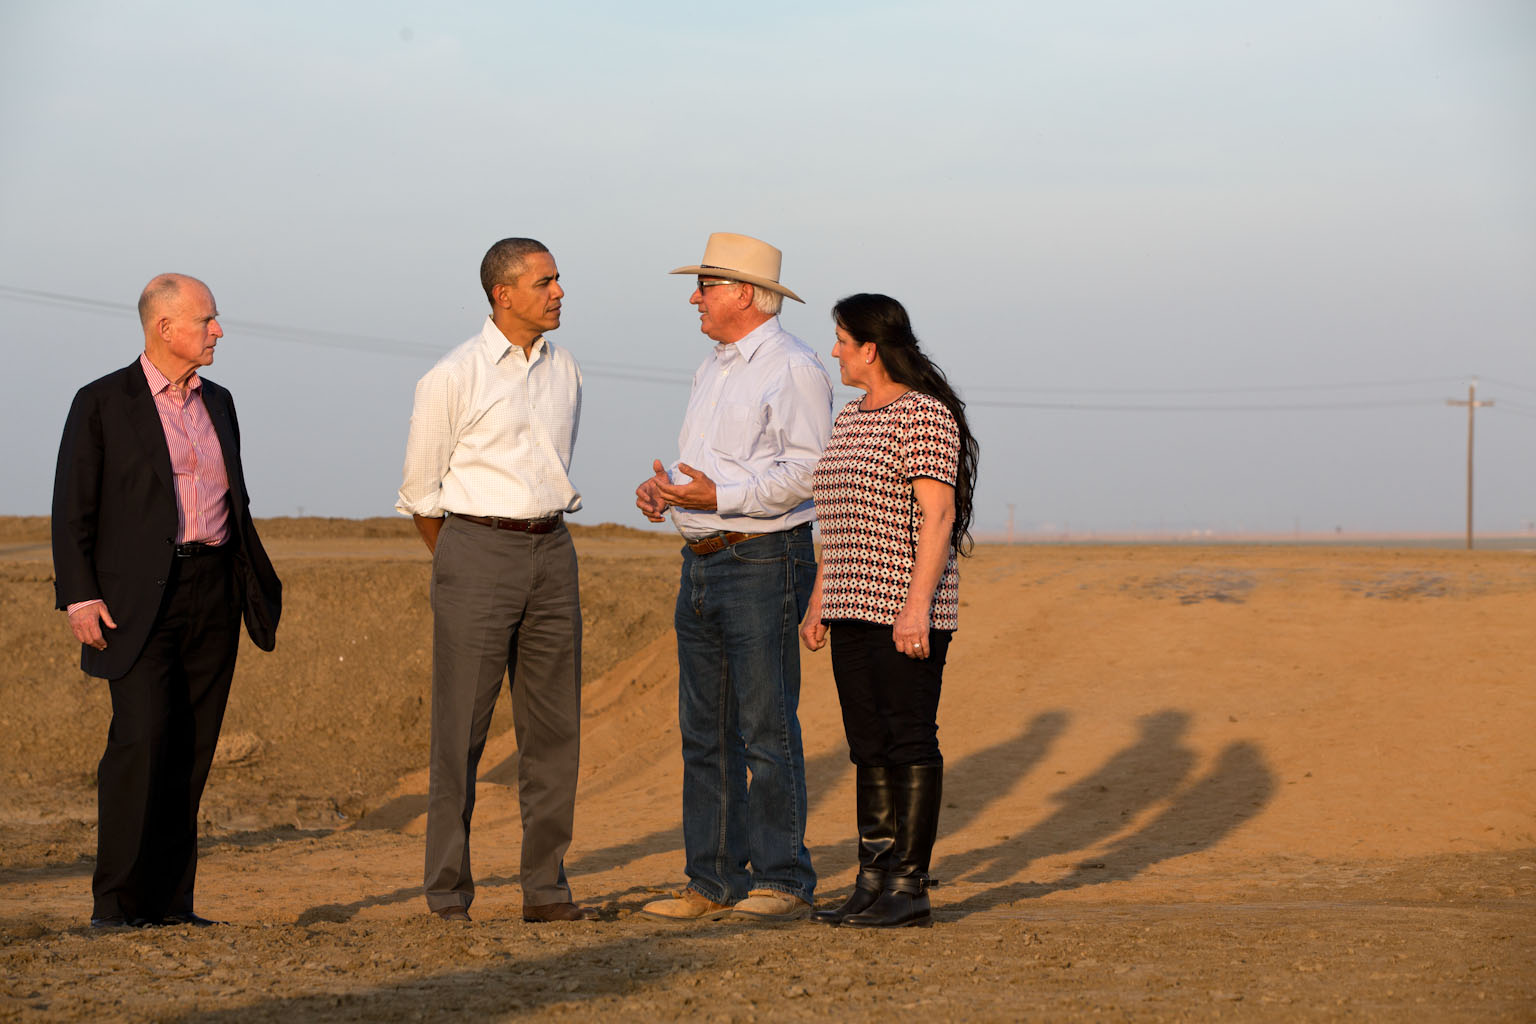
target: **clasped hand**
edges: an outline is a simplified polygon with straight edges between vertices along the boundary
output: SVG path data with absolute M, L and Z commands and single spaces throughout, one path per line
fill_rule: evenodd
M 636 506 L 651 522 L 662 522 L 668 507 L 674 507 L 698 511 L 715 511 L 718 504 L 716 485 L 705 473 L 684 463 L 679 463 L 678 471 L 689 478 L 685 484 L 673 484 L 660 460 L 653 460 L 653 476 L 642 482 L 636 490 Z

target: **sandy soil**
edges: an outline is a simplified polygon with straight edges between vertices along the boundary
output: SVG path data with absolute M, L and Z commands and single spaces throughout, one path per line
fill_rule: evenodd
M 217 766 L 206 798 L 199 909 L 228 926 L 105 933 L 88 930 L 95 769 L 108 721 L 105 687 L 81 676 L 61 616 L 53 612 L 44 520 L 0 519 L 0 647 L 7 657 L 0 714 L 0 1019 L 221 1021 L 506 1019 L 867 1020 L 1536 1020 L 1536 551 L 1475 552 L 1322 547 L 983 547 L 963 569 L 961 629 L 951 653 L 940 728 L 948 765 L 932 930 L 873 935 L 810 925 L 669 927 L 634 915 L 642 902 L 682 881 L 672 615 L 677 542 L 612 526 L 578 532 L 587 636 L 583 778 L 569 869 L 578 897 L 602 912 L 596 923 L 532 926 L 520 922 L 513 737 L 500 717 L 486 759 L 475 823 L 476 923 L 457 927 L 426 918 L 419 888 L 430 643 L 425 554 L 403 521 L 272 520 L 262 524 L 288 592 L 277 652 L 243 652 Z M 852 884 L 852 780 L 825 653 L 806 658 L 802 707 L 812 804 L 808 840 L 829 901 Z

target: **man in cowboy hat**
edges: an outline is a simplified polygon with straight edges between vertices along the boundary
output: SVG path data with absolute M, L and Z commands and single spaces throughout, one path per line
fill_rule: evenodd
M 637 488 L 637 507 L 655 523 L 669 512 L 686 542 L 675 620 L 679 659 L 679 715 L 684 763 L 683 822 L 688 886 L 675 897 L 648 903 L 642 913 L 667 920 L 794 920 L 809 912 L 816 879 L 804 841 L 807 808 L 804 763 L 797 712 L 800 676 L 796 632 L 814 584 L 811 477 L 831 428 L 831 382 L 816 353 L 779 325 L 783 297 L 804 301 L 778 282 L 782 253 L 758 238 L 718 232 L 710 236 L 702 263 L 670 271 L 698 277 L 689 302 L 698 308 L 701 331 L 717 344 L 696 373 L 679 440 L 680 458 L 669 468 L 654 460 L 653 475 Z

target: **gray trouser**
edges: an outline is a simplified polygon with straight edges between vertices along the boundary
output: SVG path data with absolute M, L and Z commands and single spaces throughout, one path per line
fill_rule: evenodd
M 544 536 L 499 529 L 447 517 L 434 554 L 431 590 L 434 631 L 430 783 L 426 837 L 425 891 L 429 909 L 471 905 L 474 894 L 469 837 L 477 771 L 504 674 L 510 673 L 522 828 L 520 878 L 524 905 L 535 906 L 572 900 L 562 861 L 571 839 L 579 763 L 581 623 L 577 561 L 569 532 L 562 526 Z

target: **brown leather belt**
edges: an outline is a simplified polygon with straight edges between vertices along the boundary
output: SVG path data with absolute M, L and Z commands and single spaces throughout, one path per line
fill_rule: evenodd
M 454 512 L 450 514 L 457 518 L 473 523 L 498 529 L 535 534 L 547 534 L 553 532 L 562 524 L 563 513 L 557 513 L 553 516 L 537 519 L 519 519 L 496 517 L 487 517 L 468 515 Z
M 761 533 L 722 532 L 699 540 L 687 542 L 687 546 L 694 555 L 709 555 L 746 540 L 768 535 Z

